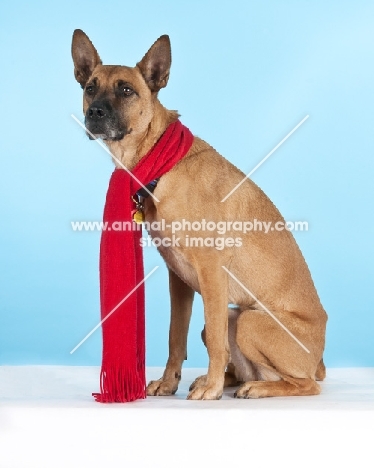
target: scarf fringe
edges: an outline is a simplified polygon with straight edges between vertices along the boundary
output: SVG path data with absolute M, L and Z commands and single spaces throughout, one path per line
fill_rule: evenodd
M 103 367 L 100 374 L 100 393 L 92 393 L 92 395 L 95 399 L 96 402 L 103 403 L 123 403 L 146 398 L 144 371 L 144 366 L 138 371 L 130 367 L 124 367 L 123 363 L 117 363 Z

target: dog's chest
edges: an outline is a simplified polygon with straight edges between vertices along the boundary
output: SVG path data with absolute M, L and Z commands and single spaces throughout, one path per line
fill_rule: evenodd
M 176 234 L 173 233 L 170 227 L 173 220 L 162 218 L 153 205 L 146 204 L 145 217 L 147 231 L 157 249 L 169 268 L 175 272 L 183 281 L 196 291 L 200 292 L 197 275 L 195 270 L 187 257 L 181 241 Z

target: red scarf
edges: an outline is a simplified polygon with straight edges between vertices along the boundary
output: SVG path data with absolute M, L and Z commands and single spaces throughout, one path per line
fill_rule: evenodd
M 101 319 L 111 315 L 102 323 L 103 343 L 103 350 L 100 380 L 100 393 L 94 393 L 95 400 L 103 403 L 116 402 L 126 402 L 145 397 L 145 313 L 144 284 L 137 287 L 144 278 L 143 257 L 140 244 L 141 230 L 116 230 L 116 226 L 125 222 L 131 222 L 134 203 L 131 198 L 141 186 L 128 172 L 122 169 L 115 169 L 110 180 L 105 204 L 103 220 L 109 228 L 102 231 L 100 249 L 100 285 Z M 180 160 L 188 153 L 193 141 L 193 134 L 178 120 L 170 125 L 152 149 L 140 161 L 131 173 L 144 185 L 168 172 Z M 128 294 L 129 296 L 117 309 L 116 307 Z

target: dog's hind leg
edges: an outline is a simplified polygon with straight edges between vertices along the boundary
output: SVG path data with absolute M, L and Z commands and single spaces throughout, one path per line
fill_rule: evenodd
M 147 389 L 147 396 L 161 396 L 172 395 L 177 391 L 181 375 L 182 364 L 187 354 L 187 337 L 193 303 L 194 291 L 176 275 L 173 271 L 169 269 L 169 285 L 171 301 L 171 318 L 169 334 L 169 356 L 164 373 L 161 379 L 149 382 Z
M 314 328 L 309 322 L 308 334 L 301 335 L 303 322 L 292 314 L 277 314 L 280 320 L 294 336 L 298 338 L 308 349 L 309 353 L 295 341 L 264 311 L 243 311 L 239 316 L 237 322 L 237 333 L 236 337 L 239 348 L 246 358 L 251 361 L 257 366 L 260 376 L 259 381 L 246 381 L 237 391 L 235 396 L 239 398 L 257 398 L 275 396 L 315 395 L 320 393 L 320 388 L 315 379 L 318 364 L 321 360 L 323 340 L 318 340 L 320 332 L 319 327 Z M 319 347 L 316 343 L 320 343 Z
M 293 383 L 282 380 L 269 382 L 261 381 L 247 382 L 240 386 L 238 390 L 234 393 L 236 398 L 258 398 L 282 396 L 302 396 L 317 395 L 321 392 L 320 387 L 313 379 L 293 379 Z

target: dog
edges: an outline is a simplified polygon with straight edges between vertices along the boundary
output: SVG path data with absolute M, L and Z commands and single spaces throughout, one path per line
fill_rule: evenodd
M 187 398 L 191 400 L 213 400 L 221 398 L 225 386 L 238 386 L 235 396 L 239 398 L 253 398 L 283 396 L 315 395 L 320 393 L 320 385 L 316 382 L 325 378 L 323 357 L 327 316 L 319 298 L 307 265 L 291 233 L 285 230 L 252 230 L 242 235 L 239 246 L 228 240 L 232 231 L 224 234 L 225 248 L 217 248 L 218 232 L 199 231 L 204 245 L 191 247 L 188 242 L 189 232 L 179 232 L 180 245 L 157 247 L 168 267 L 171 304 L 171 317 L 169 335 L 169 356 L 162 378 L 147 384 L 147 395 L 155 396 L 172 395 L 177 391 L 187 350 L 187 337 L 194 295 L 197 291 L 203 298 L 205 324 L 202 335 L 209 357 L 208 372 L 193 382 Z M 158 140 L 170 123 L 178 120 L 178 112 L 165 109 L 158 99 L 158 92 L 167 85 L 171 64 L 170 38 L 165 34 L 159 38 L 135 67 L 103 65 L 98 53 L 86 34 L 80 30 L 74 30 L 72 45 L 75 78 L 83 89 L 83 109 L 86 127 L 94 138 L 102 138 L 115 158 L 131 170 Z M 171 170 L 160 178 L 154 192 L 159 202 L 150 197 L 144 198 L 144 214 L 149 226 L 166 219 L 165 227 L 149 234 L 161 238 L 172 238 L 171 224 L 176 218 L 191 222 L 202 219 L 217 223 L 222 221 L 241 222 L 261 220 L 275 224 L 284 220 L 277 208 L 257 185 L 248 178 L 225 202 L 220 201 L 246 176 L 205 142 L 196 135 L 189 153 Z M 213 246 L 205 241 L 213 238 Z

